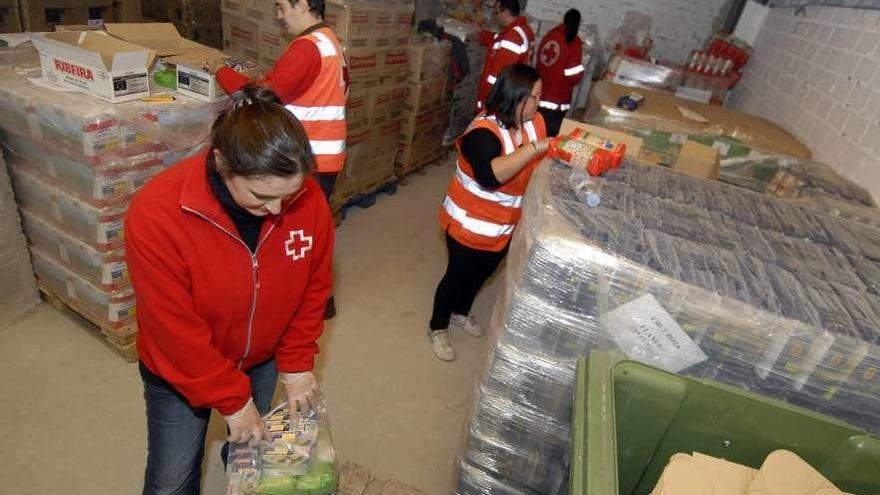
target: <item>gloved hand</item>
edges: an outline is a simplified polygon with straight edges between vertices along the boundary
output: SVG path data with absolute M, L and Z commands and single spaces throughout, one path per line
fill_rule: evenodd
M 280 373 L 280 381 L 284 386 L 289 407 L 292 413 L 295 410 L 305 414 L 309 412 L 315 408 L 318 388 L 313 372 L 307 371 L 306 372 L 290 373 Z
M 250 400 L 238 411 L 228 416 L 224 416 L 230 431 L 227 441 L 231 443 L 240 443 L 252 440 L 268 439 L 269 437 L 262 419 L 252 399 L 248 399 Z

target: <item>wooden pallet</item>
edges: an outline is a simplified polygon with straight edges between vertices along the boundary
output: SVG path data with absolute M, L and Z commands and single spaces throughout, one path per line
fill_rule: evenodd
M 426 166 L 433 164 L 438 166 L 443 164 L 449 150 L 445 147 L 440 149 L 436 152 L 424 157 L 416 162 L 403 165 L 399 163 L 396 165 L 395 170 L 401 186 L 408 184 L 412 174 L 423 175 L 427 173 Z
M 41 294 L 46 302 L 61 312 L 69 316 L 91 335 L 129 362 L 136 362 L 138 358 L 135 339 L 137 332 L 136 324 L 132 323 L 119 328 L 110 327 L 102 323 L 96 318 L 78 302 L 66 295 L 58 293 L 43 284 L 37 284 Z
M 365 192 L 353 196 L 340 206 L 338 213 L 334 214 L 334 222 L 336 219 L 337 214 L 340 222 L 346 218 L 348 209 L 356 206 L 364 209 L 372 207 L 376 202 L 380 194 L 395 195 L 398 188 L 398 180 L 395 176 L 390 178 L 385 178 L 373 181 L 373 183 L 364 188 Z

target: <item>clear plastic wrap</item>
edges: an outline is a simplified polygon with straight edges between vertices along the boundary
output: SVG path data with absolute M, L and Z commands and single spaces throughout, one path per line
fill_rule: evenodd
M 880 274 L 873 258 L 877 234 L 845 221 L 794 207 L 768 196 L 627 160 L 623 167 L 599 178 L 601 205 L 589 208 L 572 187 L 569 168 L 548 162 L 535 172 L 524 202 L 524 216 L 511 245 L 502 292 L 491 321 L 489 351 L 481 373 L 468 429 L 457 494 L 554 493 L 565 485 L 568 463 L 565 433 L 569 425 L 574 361 L 594 349 L 618 349 L 635 359 L 699 378 L 709 378 L 824 412 L 873 431 L 880 431 L 880 417 L 864 412 L 880 405 L 880 331 L 876 330 L 880 296 L 871 292 Z
M 32 213 L 50 221 L 55 226 L 99 250 L 107 250 L 122 246 L 124 233 L 123 220 L 128 205 L 124 204 L 105 207 L 96 207 L 79 199 L 70 193 L 47 182 L 26 168 L 12 166 L 9 168 L 18 205 L 21 210 Z
M 123 248 L 106 251 L 100 251 L 54 226 L 50 222 L 27 210 L 21 210 L 23 227 L 28 240 L 31 245 L 98 287 L 108 291 L 121 289 L 130 285 L 129 277 Z
M 323 400 L 319 400 L 317 408 L 310 415 L 291 414 L 285 402 L 271 411 L 263 418 L 272 439 L 254 444 L 242 443 L 230 445 L 227 462 L 227 495 L 331 495 L 335 493 L 338 483 L 336 456 L 326 418 L 326 409 Z
M 103 328 L 110 328 L 119 329 L 133 323 L 135 315 L 135 297 L 133 291 L 130 287 L 122 289 L 107 291 L 97 286 L 61 264 L 49 255 L 43 253 L 37 249 L 31 248 L 30 253 L 35 272 L 40 283 L 55 293 L 64 295 L 76 304 L 76 310 Z

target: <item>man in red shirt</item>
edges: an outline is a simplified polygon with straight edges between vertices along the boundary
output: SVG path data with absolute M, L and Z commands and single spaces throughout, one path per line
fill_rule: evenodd
M 501 70 L 509 65 L 517 63 L 529 64 L 535 37 L 525 17 L 521 15 L 519 0 L 498 0 L 494 7 L 496 21 L 502 28 L 502 32 L 483 31 L 479 42 L 488 47 L 487 56 L 483 70 L 478 83 L 477 100 L 476 104 L 478 112 L 484 110 L 486 100 Z
M 584 67 L 582 63 L 582 40 L 577 36 L 582 15 L 575 9 L 571 9 L 564 15 L 564 22 L 552 30 L 542 39 L 537 52 L 537 68 L 543 84 L 542 100 L 539 104 L 539 110 L 545 120 L 549 136 L 557 136 L 562 121 L 570 107 L 573 89 L 579 84 L 584 74 Z
M 346 157 L 345 144 L 347 132 L 345 117 L 345 105 L 348 75 L 342 48 L 335 35 L 324 21 L 325 0 L 275 0 L 278 20 L 284 23 L 288 30 L 295 38 L 260 83 L 271 88 L 278 96 L 286 107 L 302 124 L 308 136 L 316 162 L 315 176 L 329 203 L 339 171 L 343 169 Z M 218 83 L 231 95 L 250 81 L 247 77 L 227 67 L 219 67 L 216 73 Z M 325 317 L 332 318 L 336 313 L 334 297 L 330 296 Z

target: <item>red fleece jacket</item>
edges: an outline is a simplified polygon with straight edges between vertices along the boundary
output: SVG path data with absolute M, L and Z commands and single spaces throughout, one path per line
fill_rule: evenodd
M 281 214 L 267 217 L 262 228 L 259 245 L 253 255 L 239 236 L 235 226 L 210 189 L 206 169 L 206 153 L 201 153 L 172 167 L 149 182 L 132 202 L 125 221 L 126 257 L 137 299 L 138 351 L 144 366 L 173 385 L 194 407 L 213 407 L 226 416 L 242 408 L 252 394 L 245 370 L 274 357 L 280 372 L 312 371 L 318 348 L 316 341 L 323 331 L 323 317 L 332 282 L 333 225 L 330 211 L 317 183 L 309 177 L 298 194 L 284 204 Z

